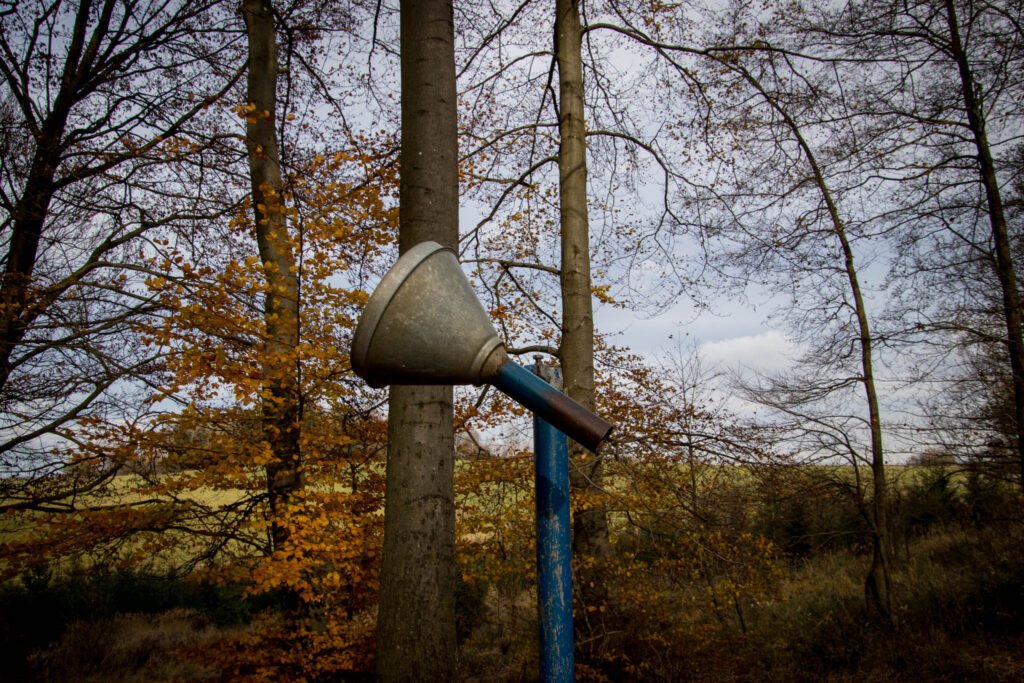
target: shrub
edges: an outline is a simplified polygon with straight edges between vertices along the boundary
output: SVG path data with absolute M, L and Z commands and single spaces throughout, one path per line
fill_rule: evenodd
M 966 533 L 945 529 L 919 537 L 909 544 L 909 560 L 895 567 L 892 574 L 895 623 L 892 628 L 866 617 L 862 579 L 867 560 L 847 551 L 813 557 L 785 583 L 786 601 L 766 602 L 751 612 L 751 637 L 744 642 L 743 650 L 754 671 L 752 678 L 779 680 L 1020 680 L 1024 670 L 1017 654 L 1024 639 L 1024 596 L 1020 588 L 1024 579 L 1024 556 L 1019 529 L 1002 528 Z
M 30 654 L 24 678 L 33 675 L 40 680 L 80 681 L 93 680 L 116 680 L 123 683 L 159 680 L 195 680 L 216 676 L 216 671 L 195 662 L 187 662 L 173 655 L 176 649 L 193 645 L 217 632 L 205 617 L 190 610 L 176 609 L 158 615 L 144 614 L 127 614 L 97 621 L 81 621 L 70 624 L 58 641 L 44 649 L 38 649 Z
M 57 578 L 48 567 L 40 566 L 28 570 L 16 581 L 9 582 L 0 589 L 0 655 L 7 666 L 27 676 L 26 662 L 29 652 L 56 642 L 71 624 L 111 619 L 123 613 L 155 614 L 177 609 L 191 610 L 203 615 L 217 627 L 240 624 L 259 611 L 276 605 L 277 597 L 270 595 L 243 597 L 244 587 L 240 585 L 218 585 L 207 582 L 149 575 L 131 571 L 71 575 Z
M 954 472 L 943 466 L 928 466 L 913 468 L 913 476 L 901 486 L 895 488 L 900 497 L 907 526 L 907 532 L 913 536 L 919 536 L 939 527 L 944 527 L 961 518 L 964 508 L 958 491 L 953 481 Z

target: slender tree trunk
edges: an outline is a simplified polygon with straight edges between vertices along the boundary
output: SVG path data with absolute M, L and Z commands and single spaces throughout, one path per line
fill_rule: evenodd
M 266 333 L 263 379 L 264 398 L 262 404 L 264 437 L 270 446 L 274 460 L 267 468 L 267 483 L 270 509 L 272 546 L 274 550 L 284 550 L 289 538 L 288 523 L 289 507 L 304 484 L 299 444 L 301 415 L 295 353 L 299 338 L 298 285 L 293 247 L 289 239 L 287 221 L 283 211 L 283 186 L 276 129 L 276 90 L 278 67 L 275 27 L 269 0 L 244 0 L 242 7 L 249 44 L 248 101 L 255 108 L 247 114 L 246 135 L 257 243 L 266 278 L 266 294 L 264 300 L 264 318 Z
M 41 124 L 26 184 L 14 208 L 11 235 L 3 278 L 0 282 L 0 388 L 5 386 L 11 371 L 11 355 L 21 342 L 28 327 L 39 312 L 29 305 L 32 274 L 36 263 L 38 248 L 55 188 L 54 179 L 60 159 L 64 132 L 80 85 L 81 75 L 90 66 L 81 64 L 92 2 L 84 1 L 79 7 L 62 71 L 59 89 L 50 113 Z M 110 7 L 103 7 L 101 18 L 109 18 Z
M 872 536 L 872 563 L 865 581 L 866 600 L 870 608 L 886 619 L 891 619 L 891 596 L 890 567 L 887 536 L 888 530 L 888 492 L 879 405 L 873 374 L 873 340 L 870 330 L 866 307 L 858 280 L 852 248 L 827 188 L 822 183 L 822 190 L 825 195 L 833 221 L 835 233 L 840 240 L 846 273 L 854 299 L 860 337 L 862 379 L 868 405 L 871 442 L 873 495 L 871 508 Z
M 854 310 L 858 325 L 862 380 L 868 406 L 871 449 L 872 491 L 871 515 L 872 563 L 865 581 L 866 601 L 870 609 L 887 620 L 891 618 L 890 578 L 887 534 L 888 526 L 887 515 L 888 495 L 880 413 L 873 371 L 873 341 L 866 307 L 859 281 L 852 248 L 830 191 L 814 155 L 794 123 L 787 117 L 810 163 L 816 184 L 823 197 L 833 225 L 833 232 L 839 240 L 844 259 L 844 268 L 854 303 Z
M 888 542 L 887 537 L 888 524 L 887 517 L 888 494 L 880 412 L 873 372 L 873 342 L 866 305 L 860 285 L 851 244 L 831 192 L 812 149 L 805 139 L 797 123 L 781 105 L 764 89 L 759 80 L 741 66 L 739 71 L 786 123 L 808 161 L 816 185 L 826 206 L 835 236 L 839 240 L 844 260 L 844 270 L 854 302 L 854 310 L 858 325 L 862 380 L 868 406 L 871 449 L 872 491 L 872 503 L 867 516 L 871 523 L 872 563 L 865 581 L 865 597 L 869 609 L 887 620 L 891 620 L 891 608 Z
M 1024 334 L 1022 328 L 1021 304 L 1004 210 L 993 159 L 985 128 L 985 119 L 972 69 L 963 45 L 956 10 L 952 0 L 945 0 L 946 17 L 950 35 L 950 50 L 959 72 L 962 93 L 968 120 L 978 154 L 979 175 L 986 197 L 995 252 L 994 270 L 1000 284 L 1007 335 L 1006 340 L 1013 386 L 1014 406 L 1014 424 L 1021 479 L 1020 484 L 1024 490 Z
M 456 672 L 454 585 L 454 439 L 452 387 L 394 386 L 390 390 L 386 490 L 385 531 L 377 637 L 378 679 L 384 681 L 452 681 Z M 458 155 L 452 0 L 401 0 L 401 38 L 402 135 L 399 246 L 402 253 L 426 239 L 456 249 L 458 241 Z
M 564 383 L 569 396 L 592 411 L 595 407 L 594 364 L 594 341 L 587 196 L 586 129 L 584 115 L 581 46 L 582 34 L 577 0 L 556 0 L 555 51 L 559 69 L 560 195 L 562 327 L 561 357 Z M 609 548 L 608 530 L 605 512 L 599 505 L 575 512 L 573 542 L 576 555 L 601 559 L 607 556 Z M 570 449 L 573 489 L 591 501 L 600 494 L 603 481 L 603 461 L 573 442 Z

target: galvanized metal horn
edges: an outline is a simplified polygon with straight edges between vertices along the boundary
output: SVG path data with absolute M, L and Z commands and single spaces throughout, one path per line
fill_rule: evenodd
M 353 370 L 371 386 L 404 385 L 491 384 L 590 450 L 595 451 L 612 430 L 611 425 L 509 359 L 504 346 L 461 268 L 454 250 L 429 241 L 418 244 L 403 255 L 385 275 L 371 296 L 358 323 L 352 342 L 351 359 Z

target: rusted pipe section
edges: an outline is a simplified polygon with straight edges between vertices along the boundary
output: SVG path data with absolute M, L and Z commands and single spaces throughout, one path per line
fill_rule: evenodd
M 596 452 L 603 441 L 612 430 L 612 425 L 591 412 L 529 371 L 505 357 L 500 363 L 492 376 L 486 377 L 486 381 L 589 450 Z

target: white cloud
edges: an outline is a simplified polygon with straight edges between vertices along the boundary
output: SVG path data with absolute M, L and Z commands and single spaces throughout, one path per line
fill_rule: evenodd
M 745 368 L 769 373 L 787 369 L 793 365 L 793 360 L 798 350 L 796 343 L 782 332 L 774 329 L 757 335 L 737 337 L 701 344 L 699 350 L 707 365 L 740 370 Z
M 758 335 L 767 328 L 765 317 L 747 305 L 727 300 L 717 302 L 713 311 L 700 311 L 686 297 L 680 297 L 678 301 L 664 311 L 654 316 L 647 316 L 640 312 L 608 306 L 596 306 L 595 311 L 595 322 L 600 331 L 613 334 L 610 341 L 618 345 L 625 345 L 635 352 L 652 358 L 674 353 L 680 344 L 697 343 L 726 340 L 743 335 Z

